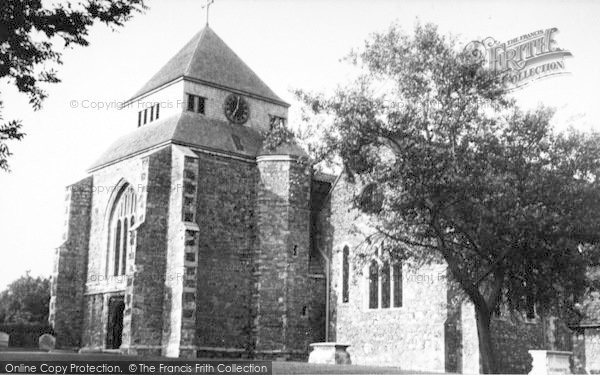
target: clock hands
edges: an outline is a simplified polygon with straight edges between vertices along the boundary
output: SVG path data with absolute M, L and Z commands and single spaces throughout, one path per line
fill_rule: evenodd
M 232 115 L 237 117 L 237 113 L 239 109 L 240 99 L 240 98 L 238 95 L 236 98 L 236 106 L 232 114 Z
M 249 110 L 248 105 L 245 100 L 243 96 L 235 94 L 231 94 L 226 98 L 225 107 L 225 115 L 232 123 L 241 124 L 245 123 L 248 118 L 248 114 Z

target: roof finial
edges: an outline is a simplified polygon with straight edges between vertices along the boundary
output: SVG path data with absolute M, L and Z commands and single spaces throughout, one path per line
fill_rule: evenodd
M 203 9 L 206 8 L 206 26 L 210 25 L 209 24 L 209 11 L 210 7 L 214 2 L 214 0 L 204 0 L 204 4 L 202 7 Z

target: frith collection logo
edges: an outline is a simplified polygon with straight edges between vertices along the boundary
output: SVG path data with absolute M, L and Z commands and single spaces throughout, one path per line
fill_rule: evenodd
M 569 51 L 559 48 L 554 38 L 558 31 L 557 27 L 544 30 L 539 30 L 526 34 L 503 43 L 497 41 L 493 38 L 489 37 L 481 41 L 474 41 L 468 44 L 465 48 L 473 58 L 483 59 L 491 71 L 500 73 L 508 91 L 520 88 L 540 79 L 569 73 L 566 69 L 564 59 L 573 55 Z

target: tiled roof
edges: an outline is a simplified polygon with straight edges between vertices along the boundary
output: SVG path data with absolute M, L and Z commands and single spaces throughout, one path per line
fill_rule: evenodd
M 182 77 L 217 86 L 236 90 L 253 95 L 288 106 L 285 102 L 274 93 L 219 37 L 213 30 L 207 26 L 198 33 L 145 84 L 130 100 L 133 100 L 176 79 Z
M 168 118 L 165 118 L 141 127 L 115 141 L 90 168 L 91 171 L 141 152 L 148 150 L 154 147 L 171 143 L 195 147 L 210 151 L 215 151 L 244 157 L 255 158 L 262 145 L 262 136 L 257 132 L 247 127 L 230 124 L 224 121 L 207 118 L 203 115 L 191 112 L 183 112 Z

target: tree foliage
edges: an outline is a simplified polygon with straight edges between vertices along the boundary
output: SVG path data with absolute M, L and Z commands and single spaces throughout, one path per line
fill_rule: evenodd
M 22 125 L 21 121 L 15 120 L 4 122 L 3 121 L 2 113 L 3 105 L 2 101 L 0 101 L 0 169 L 7 171 L 9 170 L 8 161 L 8 157 L 12 155 L 12 154 L 8 146 L 7 141 L 12 140 L 21 140 L 25 134 L 21 130 Z
M 268 130 L 262 133 L 263 139 L 263 146 L 266 150 L 270 151 L 274 150 L 281 145 L 293 143 L 296 138 L 296 136 L 292 130 L 288 127 L 286 122 L 282 120 L 278 121 L 272 121 Z
M 40 109 L 43 101 L 47 96 L 40 84 L 60 82 L 55 66 L 62 64 L 61 49 L 88 45 L 88 32 L 96 20 L 113 28 L 121 26 L 135 14 L 142 11 L 146 8 L 143 0 L 90 0 L 76 3 L 69 1 L 48 5 L 39 0 L 4 0 L 0 9 L 0 78 L 16 86 L 19 91 L 27 95 L 34 110 Z M 25 134 L 20 131 L 21 123 L 17 119 L 1 125 L 0 132 L 0 169 L 8 170 L 7 157 L 11 155 L 6 142 L 10 140 L 21 140 Z
M 5 323 L 21 323 L 40 322 L 44 323 L 48 320 L 50 293 L 50 284 L 49 279 L 39 277 L 33 278 L 28 271 L 25 275 L 14 281 L 4 291 L 0 293 L 0 322 Z
M 596 245 L 600 239 L 600 203 L 598 175 L 600 171 L 600 135 L 572 131 L 555 135 L 550 123 L 554 111 L 543 107 L 531 112 L 521 111 L 507 94 L 501 78 L 459 47 L 453 39 L 439 34 L 434 25 L 416 25 L 413 36 L 408 36 L 394 25 L 386 33 L 374 34 L 360 51 L 351 54 L 351 61 L 363 72 L 358 78 L 329 97 L 302 92 L 298 95 L 312 111 L 329 113 L 333 120 L 325 141 L 328 155 L 340 157 L 349 175 L 369 187 L 355 201 L 355 205 L 371 216 L 376 224 L 376 235 L 391 241 L 398 256 L 424 261 L 445 261 L 452 276 L 475 306 L 483 371 L 490 374 L 498 369 L 489 329 L 492 314 L 502 303 L 516 310 L 527 310 L 534 302 L 540 312 L 561 313 L 579 297 L 586 284 L 585 267 L 595 261 Z

